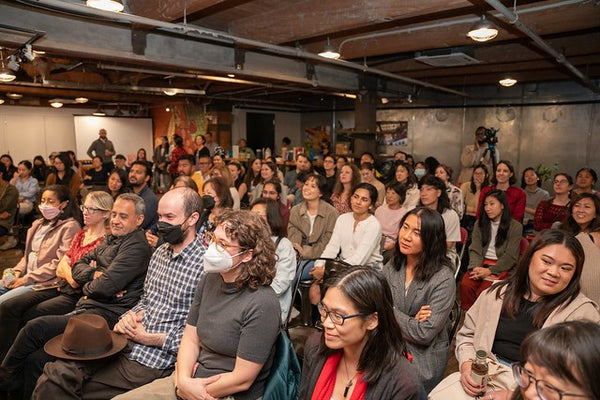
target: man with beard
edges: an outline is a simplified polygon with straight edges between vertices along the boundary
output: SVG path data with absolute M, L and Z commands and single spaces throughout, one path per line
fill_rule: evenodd
M 189 309 L 194 296 L 194 292 L 203 270 L 203 257 L 206 249 L 196 234 L 195 226 L 199 219 L 202 203 L 200 196 L 190 188 L 177 188 L 168 192 L 161 198 L 158 208 L 159 219 L 158 230 L 165 243 L 156 250 L 151 258 L 144 287 L 144 293 L 136 306 L 122 316 L 114 328 L 115 332 L 125 335 L 131 344 L 123 350 L 119 356 L 100 360 L 79 361 L 61 360 L 46 364 L 32 399 L 50 398 L 55 399 L 110 398 L 172 373 Z
M 143 161 L 137 161 L 132 164 L 129 174 L 129 182 L 133 192 L 142 198 L 145 204 L 144 221 L 142 225 L 142 229 L 146 230 L 154 227 L 158 220 L 157 212 L 158 202 L 158 198 L 149 186 L 151 182 L 151 170 L 148 164 Z
M 488 149 L 488 145 L 485 140 L 486 127 L 481 126 L 476 129 L 474 144 L 465 146 L 460 157 L 462 168 L 458 180 L 458 186 L 462 183 L 470 181 L 473 170 L 480 163 L 485 164 L 489 171 L 493 171 L 491 150 L 486 152 Z M 499 151 L 495 148 L 494 155 L 496 162 L 499 160 Z
M 22 328 L 3 361 L 0 376 L 3 381 L 0 385 L 0 395 L 5 391 L 10 391 L 14 397 L 22 392 L 22 398 L 29 399 L 45 363 L 54 359 L 44 352 L 44 344 L 50 339 L 63 332 L 72 315 L 87 313 L 97 314 L 104 318 L 110 327 L 116 324 L 120 316 L 137 304 L 143 292 L 143 287 L 151 252 L 144 234 L 140 227 L 144 218 L 144 202 L 138 195 L 127 193 L 119 196 L 113 205 L 110 223 L 111 232 L 99 246 L 84 256 L 73 266 L 72 277 L 81 288 L 83 296 L 78 302 L 73 312 L 65 315 L 41 316 L 30 321 Z

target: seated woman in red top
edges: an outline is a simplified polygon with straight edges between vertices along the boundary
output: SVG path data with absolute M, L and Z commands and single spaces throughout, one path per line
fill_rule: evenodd
M 555 174 L 553 182 L 553 188 L 555 196 L 545 201 L 539 203 L 536 210 L 533 223 L 535 231 L 539 231 L 552 228 L 554 223 L 561 223 L 565 221 L 569 214 L 570 192 L 573 187 L 573 178 L 569 175 L 563 172 Z
M 516 183 L 515 169 L 511 162 L 506 160 L 500 160 L 497 165 L 495 173 L 491 180 L 492 185 L 482 188 L 480 196 L 479 205 L 477 213 L 477 218 L 479 218 L 482 208 L 483 199 L 489 190 L 498 189 L 502 190 L 506 193 L 512 217 L 518 222 L 522 222 L 525 211 L 526 201 L 526 194 L 524 190 L 513 185 Z
M 368 267 L 354 267 L 329 278 L 326 283 L 327 290 L 323 299 L 318 307 L 324 331 L 311 336 L 306 343 L 299 399 L 319 400 L 342 399 L 350 400 L 371 399 L 418 399 L 420 391 L 416 370 L 403 355 L 404 344 L 401 331 L 394 315 L 391 291 L 386 279 L 380 272 Z

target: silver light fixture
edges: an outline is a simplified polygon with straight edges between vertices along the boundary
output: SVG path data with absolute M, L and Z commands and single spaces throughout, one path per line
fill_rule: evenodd
M 90 7 L 106 11 L 119 12 L 123 11 L 124 6 L 121 0 L 87 0 L 86 5 Z
M 475 41 L 482 42 L 488 41 L 494 39 L 498 34 L 498 29 L 489 21 L 485 17 L 485 15 L 481 15 L 481 20 L 473 25 L 467 34 L 468 37 Z
M 325 58 L 332 59 L 338 59 L 340 58 L 340 54 L 337 48 L 336 48 L 330 44 L 330 41 L 328 36 L 327 38 L 327 43 L 323 50 L 318 55 Z

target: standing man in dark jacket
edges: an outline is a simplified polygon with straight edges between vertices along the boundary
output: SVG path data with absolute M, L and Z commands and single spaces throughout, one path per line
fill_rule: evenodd
M 107 133 L 106 129 L 102 128 L 99 131 L 99 138 L 93 141 L 87 151 L 87 155 L 91 158 L 98 156 L 102 158 L 103 165 L 107 171 L 111 171 L 114 167 L 112 156 L 116 154 L 116 152 L 113 143 L 107 139 Z
M 44 344 L 50 339 L 62 333 L 72 315 L 84 313 L 93 313 L 104 317 L 110 327 L 115 325 L 119 317 L 138 302 L 143 292 L 143 285 L 151 253 L 144 233 L 140 228 L 144 219 L 144 202 L 138 195 L 127 193 L 119 196 L 115 202 L 111 214 L 111 232 L 100 246 L 83 257 L 74 265 L 72 273 L 74 279 L 82 288 L 83 295 L 73 312 L 62 316 L 42 316 L 30 321 L 22 328 L 2 363 L 0 376 L 9 377 L 0 386 L 0 390 L 9 390 L 29 400 L 45 363 L 53 359 L 43 351 Z

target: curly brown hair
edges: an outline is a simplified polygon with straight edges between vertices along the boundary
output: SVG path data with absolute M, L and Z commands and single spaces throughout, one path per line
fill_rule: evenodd
M 270 237 L 270 229 L 266 222 L 258 215 L 246 210 L 236 210 L 224 209 L 218 215 L 215 220 L 215 225 L 222 227 L 229 239 L 236 240 L 241 248 L 252 251 L 252 258 L 247 262 L 241 264 L 240 273 L 235 281 L 236 287 L 240 290 L 246 286 L 255 291 L 259 286 L 269 286 L 275 276 L 276 252 L 275 246 Z

